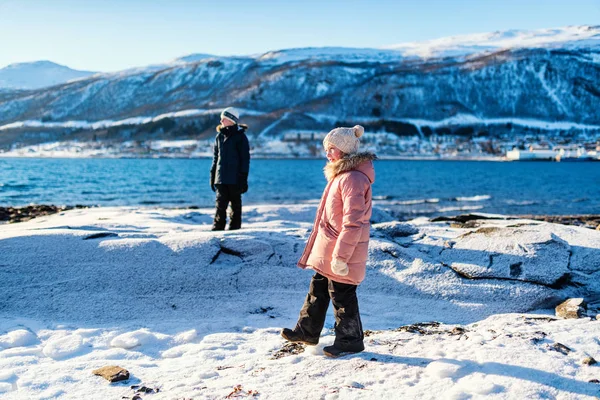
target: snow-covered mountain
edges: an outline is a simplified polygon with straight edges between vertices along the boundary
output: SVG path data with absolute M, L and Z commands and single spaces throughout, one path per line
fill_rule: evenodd
M 0 88 L 21 89 L 37 89 L 60 84 L 76 79 L 89 77 L 96 72 L 75 70 L 65 66 L 48 61 L 35 61 L 37 62 L 18 63 L 12 64 L 0 69 Z
M 515 127 L 542 129 L 554 132 L 589 130 L 600 132 L 600 27 L 583 26 L 530 32 L 512 31 L 454 37 L 419 43 L 411 43 L 378 49 L 314 48 L 280 50 L 252 56 L 226 57 L 191 54 L 168 64 L 99 75 L 29 92 L 0 92 L 0 147 L 23 141 L 88 140 L 105 140 L 207 137 L 212 134 L 220 109 L 232 105 L 243 109 L 243 119 L 251 124 L 252 135 L 263 137 L 279 136 L 291 131 L 326 131 L 339 124 L 363 123 L 369 131 L 384 131 L 402 135 L 513 135 Z M 165 115 L 169 115 L 169 122 L 156 123 Z
M 179 62 L 186 63 L 202 61 L 206 59 L 213 58 L 217 57 L 216 56 L 208 54 L 200 53 L 193 53 L 195 54 L 191 54 L 181 57 L 180 57 L 174 60 L 175 62 Z
M 413 56 L 422 58 L 441 57 L 450 57 L 465 56 L 478 53 L 491 52 L 502 50 L 528 48 L 564 48 L 573 49 L 594 47 L 598 50 L 600 45 L 599 36 L 600 32 L 599 27 L 583 26 L 569 26 L 564 28 L 552 29 L 544 29 L 531 31 L 517 30 L 499 31 L 447 37 L 426 41 L 405 43 L 384 47 L 388 49 L 399 51 L 406 57 Z

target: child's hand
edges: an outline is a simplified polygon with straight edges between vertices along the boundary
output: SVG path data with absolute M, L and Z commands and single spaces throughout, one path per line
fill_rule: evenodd
M 348 275 L 349 271 L 347 263 L 344 262 L 335 258 L 334 258 L 331 263 L 331 268 L 333 273 L 340 276 L 344 276 Z

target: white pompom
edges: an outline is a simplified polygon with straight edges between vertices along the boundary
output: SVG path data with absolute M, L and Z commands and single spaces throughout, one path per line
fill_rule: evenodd
M 353 128 L 354 132 L 356 137 L 359 138 L 363 135 L 364 131 L 364 127 L 363 127 L 359 125 L 355 125 Z

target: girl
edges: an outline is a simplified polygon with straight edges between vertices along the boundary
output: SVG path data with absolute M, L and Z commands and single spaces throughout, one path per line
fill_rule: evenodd
M 335 319 L 335 340 L 333 345 L 324 347 L 324 354 L 331 357 L 337 357 L 349 353 L 356 353 L 364 350 L 364 337 L 356 293 L 357 287 L 365 277 L 370 232 L 371 200 L 372 195 L 371 188 L 375 175 L 372 161 L 377 158 L 374 154 L 367 152 L 358 153 L 359 139 L 364 132 L 364 127 L 357 125 L 352 128 L 337 128 L 328 133 L 323 142 L 326 151 L 328 162 L 324 170 L 328 182 L 321 199 L 312 231 L 298 265 L 301 269 L 310 268 L 316 272 L 311 281 L 306 299 L 301 311 L 296 327 L 292 329 L 284 328 L 281 334 L 288 341 L 316 345 L 325 321 L 329 300 L 333 303 Z

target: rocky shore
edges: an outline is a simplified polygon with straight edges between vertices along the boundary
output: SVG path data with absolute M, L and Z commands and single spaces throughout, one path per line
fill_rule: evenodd
M 0 223 L 14 223 L 27 221 L 40 216 L 49 215 L 68 210 L 78 208 L 88 208 L 88 206 L 82 205 L 66 206 L 44 205 L 31 205 L 23 207 L 0 207 Z M 579 226 L 592 229 L 600 230 L 600 215 L 589 214 L 591 215 L 525 215 L 515 216 L 515 218 L 536 220 L 567 225 Z M 481 219 L 480 215 L 472 214 L 467 214 L 449 217 L 438 217 L 433 219 L 433 221 L 454 221 L 463 224 L 472 220 Z M 188 209 L 196 209 L 197 207 L 192 206 Z M 514 217 L 505 217 L 509 219 Z M 468 225 L 463 227 L 469 227 Z
M 532 215 L 504 216 L 500 215 L 496 216 L 473 214 L 464 214 L 455 216 L 442 216 L 431 219 L 432 222 L 436 222 L 447 221 L 452 222 L 452 227 L 459 228 L 478 228 L 484 220 L 491 219 L 527 219 L 567 225 L 578 226 L 591 229 L 600 230 L 600 215 L 589 214 L 587 215 Z
M 537 220 L 554 223 L 557 223 L 565 225 L 571 225 L 580 226 L 592 229 L 600 230 L 600 215 L 595 215 L 590 215 L 526 215 L 520 216 L 520 218 Z
M 72 206 L 39 205 L 31 205 L 23 207 L 0 207 L 0 223 L 14 223 L 27 221 L 40 216 L 49 215 L 68 210 L 76 208 L 87 208 L 87 206 L 78 205 Z

